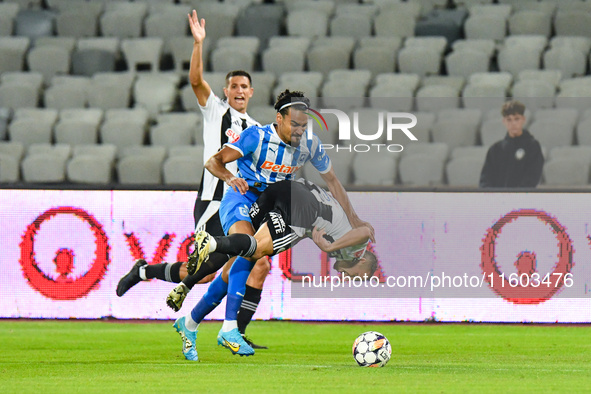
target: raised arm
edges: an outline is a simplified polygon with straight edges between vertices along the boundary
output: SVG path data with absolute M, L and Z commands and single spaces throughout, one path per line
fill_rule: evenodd
M 331 243 L 324 236 L 325 232 L 323 229 L 319 230 L 315 227 L 312 232 L 312 238 L 315 244 L 323 251 L 329 253 L 350 246 L 364 244 L 372 235 L 373 230 L 366 226 L 362 226 L 353 229 L 340 238 Z
M 225 164 L 235 161 L 243 155 L 237 150 L 226 146 L 205 162 L 205 168 L 213 175 L 225 182 L 235 190 L 243 194 L 247 192 L 249 187 L 246 181 L 233 175 L 230 171 L 226 169 Z
M 194 40 L 193 49 L 190 63 L 189 80 L 200 105 L 205 106 L 211 93 L 211 89 L 208 83 L 203 78 L 203 41 L 206 35 L 205 28 L 205 19 L 198 20 L 197 11 L 193 10 L 192 14 L 188 14 L 190 27 Z
M 353 228 L 366 227 L 370 229 L 370 239 L 375 243 L 375 233 L 371 224 L 360 219 L 354 210 L 345 190 L 335 173 L 333 168 L 331 167 L 327 173 L 321 175 L 322 178 L 326 183 L 332 195 L 340 204 L 345 212 L 350 223 Z

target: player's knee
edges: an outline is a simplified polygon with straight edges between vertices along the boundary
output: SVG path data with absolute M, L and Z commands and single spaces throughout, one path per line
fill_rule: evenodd
M 269 260 L 266 256 L 257 256 L 257 261 L 254 268 L 255 269 L 263 276 L 267 275 L 269 273 L 271 266 Z

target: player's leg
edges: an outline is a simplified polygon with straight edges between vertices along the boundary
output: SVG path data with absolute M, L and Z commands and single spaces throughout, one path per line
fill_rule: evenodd
M 174 283 L 178 283 L 182 280 L 181 273 L 184 262 L 169 263 L 165 263 L 150 265 L 143 259 L 138 259 L 130 271 L 120 279 L 116 289 L 117 296 L 122 297 L 127 291 L 140 282 L 145 280 L 156 279 Z
M 215 273 L 227 263 L 229 255 L 217 253 L 211 256 L 206 263 L 201 266 L 199 270 L 192 275 L 188 274 L 189 270 L 186 264 L 181 268 L 187 271 L 187 276 L 183 278 L 181 283 L 172 290 L 169 294 L 166 301 L 168 306 L 176 311 L 180 310 L 186 297 L 195 284 L 204 282 L 204 278 Z M 209 233 L 215 235 L 223 236 L 224 234 L 217 208 L 218 202 L 209 202 L 197 200 L 195 206 L 194 213 L 197 231 L 204 229 Z M 190 255 L 195 255 L 196 250 Z

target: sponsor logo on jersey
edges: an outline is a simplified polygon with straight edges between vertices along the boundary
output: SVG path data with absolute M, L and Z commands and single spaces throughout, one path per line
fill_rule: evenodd
M 228 128 L 225 133 L 225 134 L 228 138 L 230 143 L 234 143 L 238 141 L 240 139 L 240 135 L 230 128 Z
M 278 213 L 270 211 L 269 214 L 271 218 L 273 224 L 276 231 L 276 233 L 283 233 L 285 230 L 285 223 L 282 217 Z
M 288 174 L 291 174 L 296 172 L 300 167 L 296 166 L 289 166 L 276 164 L 270 161 L 266 161 L 262 164 L 261 169 L 265 169 L 269 170 L 273 172 Z

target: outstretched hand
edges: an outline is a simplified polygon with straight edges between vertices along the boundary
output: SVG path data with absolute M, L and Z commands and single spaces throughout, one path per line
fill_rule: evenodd
M 356 221 L 351 223 L 351 224 L 353 228 L 364 227 L 368 227 L 370 231 L 370 239 L 372 243 L 375 243 L 375 231 L 372 225 L 368 222 L 363 221 L 360 219 Z
M 192 13 L 188 15 L 189 21 L 189 25 L 193 36 L 196 43 L 202 42 L 206 36 L 205 27 L 205 19 L 199 20 L 196 10 L 193 10 Z
M 331 244 L 324 236 L 326 233 L 324 229 L 322 229 L 318 230 L 317 227 L 314 227 L 312 233 L 312 238 L 314 242 L 322 251 L 326 252 L 330 252 L 330 246 Z

